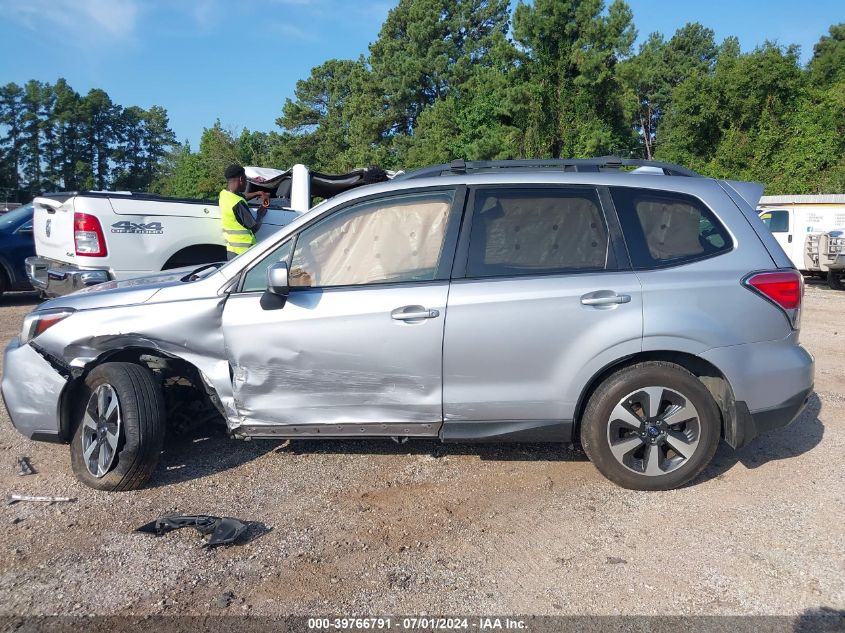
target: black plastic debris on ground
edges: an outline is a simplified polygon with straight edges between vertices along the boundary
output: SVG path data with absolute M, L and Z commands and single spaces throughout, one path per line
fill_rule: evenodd
M 210 535 L 209 539 L 205 544 L 206 548 L 220 545 L 243 544 L 251 541 L 269 531 L 263 524 L 256 522 L 246 522 L 230 517 L 219 517 L 204 515 L 195 515 L 193 516 L 172 516 L 162 517 L 137 528 L 135 531 L 161 536 L 175 530 L 187 527 L 193 527 L 204 536 Z
M 25 456 L 17 457 L 18 473 L 21 477 L 22 476 L 32 475 L 36 473 L 30 462 L 29 458 Z

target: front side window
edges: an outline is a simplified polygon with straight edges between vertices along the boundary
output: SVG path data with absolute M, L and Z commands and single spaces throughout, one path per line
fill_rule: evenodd
M 772 211 L 766 211 L 760 214 L 760 218 L 772 233 L 789 233 L 789 211 L 785 210 L 774 210 Z
M 242 286 L 241 291 L 246 292 L 264 291 L 267 287 L 267 269 L 272 265 L 279 262 L 287 262 L 290 256 L 293 240 L 289 239 L 267 255 L 257 264 L 246 273 Z
M 427 192 L 399 196 L 360 203 L 342 210 L 302 231 L 297 239 L 290 268 L 290 282 L 292 287 L 327 287 L 432 280 L 436 278 L 442 255 L 445 235 L 454 192 Z
M 634 269 L 645 269 L 686 263 L 728 251 L 733 247 L 730 236 L 711 211 L 698 199 L 684 194 L 653 190 L 629 188 L 613 188 L 611 191 Z
M 608 233 L 596 190 L 575 188 L 519 189 L 490 188 L 477 190 L 474 195 L 472 223 L 467 264 L 467 277 L 478 277 L 529 275 L 560 272 L 574 272 L 606 269 L 608 257 Z

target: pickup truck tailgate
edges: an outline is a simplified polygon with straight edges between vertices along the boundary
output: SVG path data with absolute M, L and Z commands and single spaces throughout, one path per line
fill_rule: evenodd
M 73 227 L 74 217 L 73 198 L 56 197 L 58 198 L 38 197 L 34 199 L 33 231 L 36 251 L 38 256 L 69 263 L 75 262 L 75 252 Z

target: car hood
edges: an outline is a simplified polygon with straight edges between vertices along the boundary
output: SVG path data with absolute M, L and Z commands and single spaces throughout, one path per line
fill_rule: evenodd
M 140 304 L 149 301 L 162 289 L 177 286 L 185 288 L 185 298 L 190 298 L 197 282 L 184 282 L 184 278 L 197 269 L 196 265 L 184 268 L 174 269 L 154 275 L 107 282 L 85 288 L 71 294 L 50 300 L 39 306 L 39 310 L 58 308 L 69 308 L 80 310 Z

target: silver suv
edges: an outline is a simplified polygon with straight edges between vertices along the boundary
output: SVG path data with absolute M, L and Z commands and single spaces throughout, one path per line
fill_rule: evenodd
M 721 438 L 737 449 L 761 432 L 786 425 L 798 415 L 813 387 L 814 358 L 798 343 L 803 280 L 754 211 L 760 186 L 704 178 L 675 165 L 608 158 L 560 161 L 455 162 L 402 175 L 389 182 L 356 189 L 326 201 L 232 262 L 167 275 L 103 284 L 45 303 L 26 317 L 21 335 L 6 348 L 2 392 L 15 427 L 31 439 L 70 442 L 72 467 L 81 481 L 102 491 L 140 488 L 154 471 L 167 426 L 175 417 L 224 418 L 232 436 L 239 438 L 431 437 L 446 442 L 522 441 L 579 442 L 598 469 L 618 485 L 641 490 L 671 489 L 690 481 L 709 463 Z

